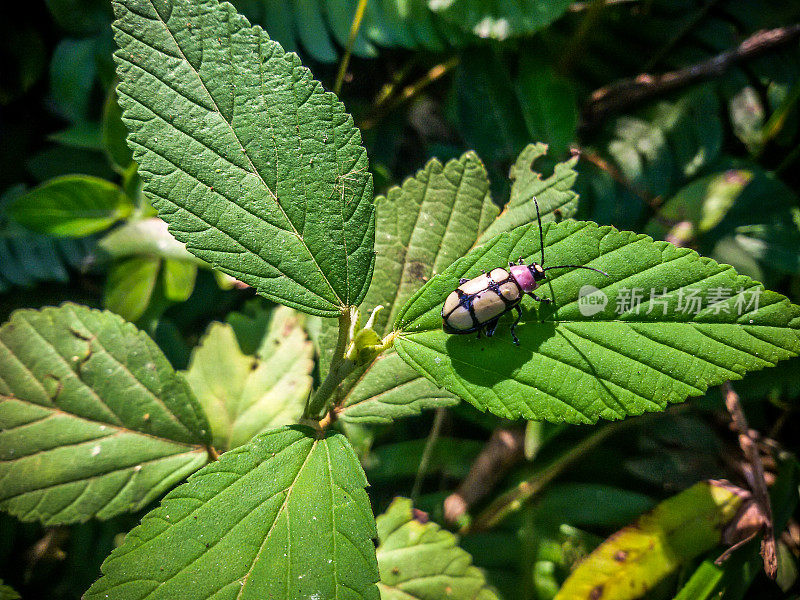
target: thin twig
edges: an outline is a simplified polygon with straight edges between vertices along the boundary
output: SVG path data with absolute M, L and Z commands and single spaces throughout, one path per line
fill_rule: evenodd
M 722 385 L 725 396 L 725 403 L 730 415 L 733 424 L 738 433 L 738 440 L 743 453 L 750 466 L 749 481 L 754 500 L 759 506 L 764 517 L 761 553 L 764 563 L 764 568 L 767 575 L 774 579 L 777 573 L 777 565 L 776 546 L 770 501 L 766 484 L 763 465 L 757 445 L 751 433 L 737 394 L 728 381 Z
M 658 75 L 643 73 L 632 79 L 626 79 L 596 90 L 582 112 L 582 127 L 592 128 L 599 124 L 610 114 L 624 110 L 643 101 L 686 86 L 695 83 L 722 75 L 728 68 L 737 62 L 754 57 L 782 45 L 790 43 L 800 38 L 800 22 L 788 26 L 759 31 L 746 39 L 736 47 L 711 58 L 687 67 Z
M 473 463 L 469 472 L 453 494 L 446 498 L 444 504 L 444 518 L 450 523 L 456 522 L 468 511 L 470 507 L 485 497 L 512 466 L 523 459 L 524 433 L 521 429 L 498 428 L 494 430 L 490 438 Z
M 636 419 L 629 419 L 608 424 L 601 427 L 585 438 L 571 449 L 532 477 L 520 483 L 508 492 L 500 496 L 478 515 L 470 525 L 465 527 L 462 533 L 486 530 L 494 526 L 529 500 L 566 469 L 588 453 L 613 433 L 622 428 L 629 426 Z
M 459 56 L 455 56 L 433 67 L 423 76 L 418 80 L 404 87 L 399 93 L 382 96 L 382 101 L 378 103 L 359 125 L 360 129 L 365 130 L 374 127 L 385 115 L 390 113 L 401 105 L 415 96 L 428 86 L 441 78 L 456 66 L 459 62 Z
M 592 0 L 588 4 L 588 8 L 575 33 L 566 45 L 556 71 L 560 73 L 567 73 L 571 68 L 575 60 L 580 56 L 587 37 L 592 28 L 596 25 L 599 20 L 605 6 L 608 0 Z
M 369 0 L 360 0 L 352 21 L 345 52 L 340 63 L 333 90 L 336 95 L 340 94 L 347 69 L 352 53 L 352 49 L 361 26 L 365 10 Z
M 654 196 L 644 189 L 637 186 L 626 178 L 619 168 L 594 152 L 580 148 L 576 150 L 580 155 L 580 157 L 591 163 L 599 169 L 607 173 L 611 178 L 647 203 L 654 211 L 658 209 L 662 203 L 662 199 L 658 196 Z
M 432 455 L 433 449 L 438 439 L 446 411 L 445 409 L 441 408 L 436 410 L 432 426 L 422 454 L 411 492 L 410 497 L 413 503 L 418 496 Z

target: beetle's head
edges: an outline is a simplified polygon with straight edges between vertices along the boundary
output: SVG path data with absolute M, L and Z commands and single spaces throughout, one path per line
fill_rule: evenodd
M 539 264 L 535 262 L 528 266 L 528 268 L 535 281 L 539 281 L 545 278 L 546 274 L 544 268 Z

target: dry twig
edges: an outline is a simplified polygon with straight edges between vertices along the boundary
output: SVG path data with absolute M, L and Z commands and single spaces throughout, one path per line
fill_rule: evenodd
M 643 73 L 632 79 L 626 79 L 596 90 L 582 112 L 582 127 L 591 129 L 603 121 L 609 114 L 624 110 L 643 101 L 691 84 L 722 75 L 728 68 L 737 62 L 754 57 L 779 46 L 793 42 L 800 38 L 800 23 L 756 32 L 736 47 L 704 61 L 673 71 L 657 75 Z

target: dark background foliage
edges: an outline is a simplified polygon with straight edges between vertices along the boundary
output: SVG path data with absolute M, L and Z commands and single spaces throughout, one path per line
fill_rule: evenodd
M 474 148 L 489 169 L 495 203 L 508 200 L 508 168 L 530 141 L 546 142 L 551 151 L 535 165 L 546 176 L 557 162 L 579 153 L 577 190 L 582 194 L 578 217 L 675 240 L 727 264 L 799 302 L 800 296 L 800 48 L 791 28 L 800 22 L 800 3 L 775 0 L 615 0 L 565 4 L 548 22 L 530 23 L 520 18 L 482 38 L 458 10 L 434 12 L 422 1 L 410 2 L 408 15 L 391 14 L 393 3 L 374 0 L 361 27 L 340 96 L 363 132 L 378 194 L 417 171 L 431 156 L 446 160 Z M 51 305 L 66 300 L 116 309 L 153 335 L 177 368 L 185 368 L 190 350 L 208 323 L 243 305 L 253 294 L 220 281 L 203 269 L 181 294 L 170 294 L 156 270 L 142 289 L 140 276 L 124 277 L 123 261 L 138 274 L 146 253 L 103 259 L 96 245 L 103 232 L 81 237 L 56 237 L 29 231 L 6 210 L 19 195 L 54 177 L 80 173 L 115 182 L 136 197 L 138 182 L 129 162 L 115 105 L 110 6 L 103 0 L 49 0 L 28 4 L 13 17 L 0 20 L 0 311 L 3 322 L 15 308 Z M 494 529 L 465 536 L 462 543 L 507 598 L 549 598 L 575 562 L 602 539 L 660 500 L 704 478 L 727 478 L 741 483 L 741 457 L 718 391 L 660 414 L 629 420 L 560 470 L 555 481 Z M 418 492 L 417 505 L 442 522 L 441 502 L 458 484 L 494 429 L 519 426 L 463 406 L 398 422 L 389 428 L 350 428 L 348 433 L 363 456 L 375 513 L 382 511 L 394 495 Z M 0 577 L 28 598 L 77 598 L 99 574 L 99 564 L 140 515 L 69 527 L 47 528 L 0 515 Z M 238 0 L 237 7 L 288 49 L 295 50 L 329 90 L 334 86 L 356 2 L 293 2 Z M 768 480 L 798 452 L 799 360 L 792 360 L 736 384 L 752 427 L 771 440 Z M 568 451 L 605 428 L 544 426 L 527 431 L 529 443 L 539 446 L 536 462 L 519 461 L 474 509 L 475 514 L 503 492 L 541 472 L 540 464 L 558 464 Z M 738 598 L 779 598 L 797 592 L 798 525 L 792 520 L 779 545 L 784 557 L 777 583 L 756 572 L 738 588 Z M 707 68 L 709 59 L 723 57 L 758 31 L 783 27 L 787 38 L 718 69 Z M 675 226 L 691 217 L 715 191 L 730 200 L 714 223 L 681 238 Z M 645 98 L 634 102 L 628 79 L 678 70 L 678 85 L 668 86 L 653 80 Z M 423 461 L 434 418 L 437 422 L 433 452 Z M 692 571 L 686 569 L 663 595 L 667 598 Z M 607 104 L 600 104 L 597 91 L 608 87 Z

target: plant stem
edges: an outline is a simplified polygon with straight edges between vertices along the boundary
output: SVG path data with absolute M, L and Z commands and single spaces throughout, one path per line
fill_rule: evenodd
M 468 526 L 461 533 L 473 532 L 486 530 L 496 525 L 512 512 L 518 510 L 525 502 L 535 495 L 563 471 L 597 446 L 611 434 L 628 425 L 632 419 L 604 425 L 595 431 L 549 465 L 529 479 L 523 481 L 510 491 L 500 496 L 493 502 Z
M 351 311 L 347 307 L 339 314 L 339 326 L 337 342 L 327 375 L 310 399 L 305 412 L 306 418 L 319 416 L 323 413 L 327 403 L 333 393 L 344 378 L 351 372 L 355 366 L 353 362 L 344 358 L 345 351 L 350 338 L 351 316 Z
M 344 80 L 351 56 L 353 47 L 361 25 L 368 0 L 360 0 L 355 13 L 351 26 L 345 52 L 340 64 L 333 90 L 336 95 L 340 94 L 342 86 Z
M 422 454 L 410 496 L 413 503 L 419 494 L 433 451 L 433 449 L 438 439 L 441 427 L 445 414 L 445 409 L 439 407 L 436 411 L 432 427 Z

